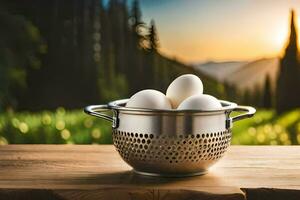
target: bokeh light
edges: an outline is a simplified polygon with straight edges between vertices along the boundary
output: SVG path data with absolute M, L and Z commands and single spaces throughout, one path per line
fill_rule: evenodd
M 67 129 L 65 129 L 61 131 L 61 136 L 64 140 L 68 140 L 70 138 L 71 134 L 69 130 Z

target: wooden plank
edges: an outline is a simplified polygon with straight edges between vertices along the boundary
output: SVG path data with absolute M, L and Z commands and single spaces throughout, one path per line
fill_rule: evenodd
M 0 200 L 9 199 L 16 200 L 23 199 L 64 200 L 128 200 L 181 200 L 187 199 L 216 200 L 245 200 L 244 194 L 215 194 L 204 192 L 195 191 L 187 190 L 170 190 L 148 189 L 133 189 L 113 188 L 115 189 L 81 190 L 62 190 L 30 189 L 10 190 L 12 189 L 6 190 L 0 189 Z
M 244 194 L 239 188 L 258 188 L 262 187 L 300 190 L 300 147 L 296 146 L 232 146 L 224 158 L 213 167 L 207 175 L 187 178 L 159 178 L 139 176 L 133 173 L 130 168 L 119 156 L 112 145 L 9 145 L 0 147 L 0 189 L 7 191 L 26 189 L 43 189 L 46 191 L 50 190 L 56 194 L 62 194 L 58 192 L 72 191 L 75 192 L 88 190 L 92 193 L 101 194 L 109 195 L 106 191 L 118 189 L 128 194 L 132 191 L 160 191 L 170 195 L 170 191 L 178 192 L 187 195 L 183 191 L 192 190 L 202 195 L 208 193 L 219 195 L 232 195 L 237 198 L 242 199 Z

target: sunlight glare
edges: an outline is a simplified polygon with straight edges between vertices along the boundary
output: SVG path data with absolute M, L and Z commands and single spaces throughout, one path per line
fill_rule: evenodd
M 274 47 L 275 45 L 276 49 L 279 49 L 280 50 L 284 48 L 288 39 L 288 36 L 289 32 L 288 28 L 284 27 L 278 27 L 277 31 L 274 33 L 273 37 Z

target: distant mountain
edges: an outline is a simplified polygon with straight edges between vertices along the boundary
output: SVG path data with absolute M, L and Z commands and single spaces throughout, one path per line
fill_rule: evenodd
M 270 77 L 272 86 L 274 87 L 276 81 L 278 69 L 279 69 L 279 59 L 277 58 L 271 58 L 267 59 L 260 59 L 249 63 L 245 65 L 241 68 L 232 74 L 230 78 L 228 78 L 228 82 L 238 86 L 238 88 L 243 89 L 249 88 L 252 89 L 256 86 L 263 86 L 266 76 L 269 75 Z
M 210 62 L 197 65 L 194 65 L 195 69 L 196 69 L 220 82 L 226 82 L 231 84 L 242 90 L 248 89 L 253 90 L 256 86 L 262 87 L 264 83 L 266 76 L 269 75 L 272 83 L 272 87 L 274 87 L 276 79 L 279 66 L 279 58 L 264 58 L 253 61 L 249 62 L 240 62 L 236 61 L 230 62 Z
M 201 64 L 195 65 L 195 68 L 204 74 L 205 74 L 215 79 L 220 82 L 222 82 L 227 79 L 228 75 L 229 75 L 236 71 L 246 64 L 248 63 L 246 62 L 233 61 L 225 62 L 215 62 L 212 61 Z

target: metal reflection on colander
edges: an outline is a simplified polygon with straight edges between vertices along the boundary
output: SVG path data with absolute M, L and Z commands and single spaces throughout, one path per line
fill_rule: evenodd
M 248 106 L 238 106 L 237 104 L 226 101 L 220 101 L 222 105 L 222 109 L 208 111 L 192 110 L 162 110 L 131 108 L 125 107 L 128 98 L 111 102 L 106 105 L 95 105 L 86 107 L 85 112 L 91 115 L 105 119 L 112 122 L 112 132 L 114 145 L 125 162 L 132 166 L 135 172 L 145 175 L 162 176 L 174 176 L 176 177 L 198 175 L 206 173 L 208 168 L 218 161 L 225 153 L 230 144 L 231 138 L 231 130 L 233 122 L 253 116 L 255 109 Z M 230 117 L 231 111 L 247 112 L 234 117 Z M 112 116 L 107 115 L 103 112 L 110 111 L 114 112 Z

